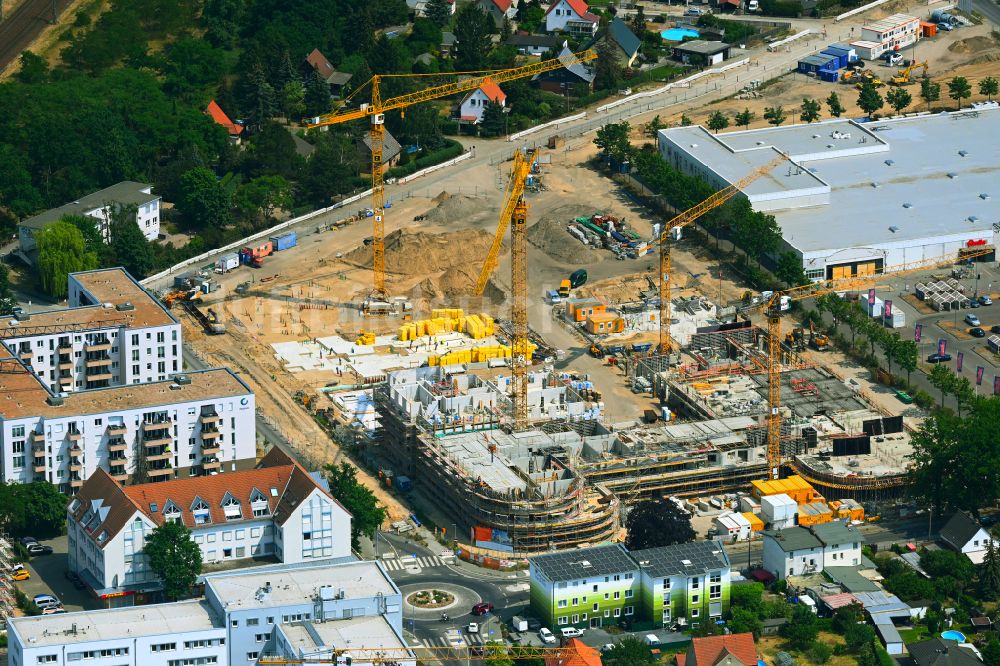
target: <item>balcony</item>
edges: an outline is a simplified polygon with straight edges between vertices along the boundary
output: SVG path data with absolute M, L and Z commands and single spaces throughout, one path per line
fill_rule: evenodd
M 92 372 L 88 371 L 86 378 L 87 382 L 110 381 L 113 377 L 112 373 L 108 372 L 106 369 L 102 369 L 96 372 Z
M 30 349 L 28 350 L 24 350 L 20 351 L 18 355 L 21 360 L 26 361 L 31 361 L 33 358 L 33 353 Z
M 70 472 L 79 474 L 83 470 L 83 466 L 81 462 L 77 460 L 71 460 L 69 463 L 69 468 Z
M 72 343 L 67 340 L 63 340 L 58 343 L 57 348 L 59 354 L 72 353 L 73 349 Z
M 143 442 L 144 446 L 148 449 L 150 448 L 164 446 L 169 444 L 173 441 L 170 436 L 166 436 L 162 437 L 158 436 L 154 438 L 148 439 Z
M 172 426 L 172 422 L 169 419 L 160 421 L 152 422 L 145 422 L 141 425 L 144 432 L 150 432 L 155 431 L 161 429 L 167 429 Z
M 116 481 L 120 483 L 124 483 L 128 481 L 129 475 L 127 471 L 123 468 L 112 468 L 110 474 L 112 478 Z
M 169 477 L 172 473 L 172 470 L 169 466 L 164 468 L 152 469 L 147 470 L 148 477 L 153 478 L 161 479 L 165 477 Z
M 68 389 L 72 389 L 74 386 L 74 379 L 71 375 L 66 377 L 59 377 L 59 383 L 61 387 Z
M 203 456 L 209 455 L 213 455 L 218 454 L 221 450 L 221 446 L 217 443 L 203 443 L 201 450 Z
M 82 456 L 83 452 L 83 449 L 78 447 L 72 447 L 68 452 L 70 459 L 76 459 Z
M 82 487 L 83 483 L 83 479 L 78 477 L 76 478 L 70 478 L 69 484 L 71 488 L 78 488 Z
M 31 438 L 33 442 L 45 442 L 45 432 L 31 432 Z
M 72 429 L 67 432 L 67 438 L 71 441 L 76 442 L 81 439 L 82 435 L 78 430 L 72 430 Z
M 223 434 L 217 430 L 201 430 L 201 437 L 203 441 L 214 440 L 219 439 Z
M 146 460 L 149 462 L 168 460 L 172 459 L 172 452 L 168 450 L 162 452 L 153 454 L 146 453 Z
M 71 370 L 75 367 L 75 363 L 72 359 L 64 360 L 61 357 L 58 366 L 59 370 Z
M 86 343 L 84 346 L 84 351 L 88 353 L 97 352 L 109 352 L 113 346 L 109 340 L 100 340 L 92 343 Z
M 33 467 L 33 471 L 36 473 L 44 473 L 46 470 L 45 458 L 34 458 Z
M 37 442 L 32 445 L 32 451 L 36 454 L 43 454 L 46 450 L 46 446 L 44 442 Z
M 112 359 L 107 357 L 105 358 L 89 358 L 85 360 L 85 366 L 87 369 L 98 368 L 108 366 L 112 363 Z
M 209 414 L 202 414 L 201 419 L 202 423 L 207 425 L 212 424 L 218 423 L 221 421 L 221 417 L 218 414 L 213 413 Z
M 126 426 L 122 424 L 109 424 L 107 428 L 107 434 L 110 436 L 122 436 L 126 434 L 127 430 Z
M 127 444 L 124 440 L 120 439 L 113 439 L 109 441 L 107 447 L 110 452 L 123 452 L 127 450 Z
M 202 469 L 206 471 L 218 470 L 221 466 L 221 462 L 217 459 L 202 460 Z

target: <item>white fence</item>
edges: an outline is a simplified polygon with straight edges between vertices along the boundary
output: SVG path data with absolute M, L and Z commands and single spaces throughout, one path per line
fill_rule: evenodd
M 218 256 L 229 251 L 240 248 L 255 240 L 279 234 L 283 230 L 317 216 L 327 213 L 364 198 L 370 196 L 372 191 L 370 189 L 347 198 L 327 208 L 319 209 L 298 217 L 289 220 L 252 235 L 219 248 L 214 249 L 183 261 L 159 273 L 148 277 L 140 282 L 146 285 L 187 267 L 199 264 L 207 260 Z
M 838 15 L 834 18 L 835 23 L 878 6 L 888 1 L 889 0 L 875 0 L 875 1 L 853 9 Z
M 733 68 L 745 65 L 749 62 L 749 59 L 743 59 L 728 64 L 722 67 L 699 72 L 691 76 L 653 90 L 638 93 L 622 98 L 601 106 L 596 109 L 597 112 L 604 112 L 623 104 L 637 100 L 655 96 L 668 91 L 675 87 L 687 87 L 694 81 L 705 76 L 722 73 Z
M 768 51 L 774 51 L 783 46 L 791 42 L 813 33 L 818 33 L 818 31 L 811 29 L 806 29 L 784 39 L 773 42 L 767 46 Z M 888 0 L 877 0 L 880 2 L 884 2 Z
M 409 175 L 397 179 L 397 183 L 404 184 L 422 176 L 443 168 L 456 164 L 472 157 L 472 153 L 467 151 L 455 158 L 426 168 Z
M 509 141 L 514 141 L 522 137 L 541 130 L 557 126 L 564 123 L 582 119 L 586 117 L 587 112 L 582 112 L 576 115 L 563 117 L 510 135 L 507 139 Z

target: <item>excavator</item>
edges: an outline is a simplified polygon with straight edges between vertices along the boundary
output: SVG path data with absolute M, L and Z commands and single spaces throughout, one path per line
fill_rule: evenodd
M 928 64 L 926 61 L 921 63 L 915 62 L 905 68 L 898 71 L 897 75 L 890 80 L 890 84 L 896 86 L 903 86 L 911 84 L 913 81 L 911 74 L 917 69 L 923 69 L 924 76 L 927 74 Z

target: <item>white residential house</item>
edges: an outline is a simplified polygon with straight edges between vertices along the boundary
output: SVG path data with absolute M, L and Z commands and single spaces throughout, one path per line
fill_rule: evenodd
M 282 564 L 204 575 L 205 598 L 171 603 L 119 607 L 42 616 L 11 618 L 8 622 L 9 666 L 67 666 L 81 663 L 114 666 L 257 666 L 264 654 L 295 660 L 332 658 L 332 649 L 348 645 L 383 648 L 400 657 L 394 660 L 400 666 L 415 666 L 416 660 L 402 634 L 402 593 L 388 576 L 381 562 L 327 560 L 290 567 Z M 353 666 L 369 666 L 376 660 L 354 653 Z
M 985 558 L 991 537 L 985 529 L 966 512 L 959 511 L 954 514 L 940 531 L 940 537 L 947 545 L 958 552 L 965 554 L 974 564 L 981 564 Z M 995 547 L 1000 547 L 1000 542 L 992 538 Z
M 847 567 L 860 565 L 863 538 L 857 530 L 840 521 L 836 521 L 807 528 L 799 526 L 775 531 L 763 532 L 764 545 L 763 560 L 764 568 L 781 580 L 794 575 L 805 575 L 822 572 L 826 567 L 839 566 Z
M 183 369 L 181 324 L 165 307 L 122 268 L 112 268 L 70 274 L 68 278 L 68 308 L 45 311 L 17 317 L 8 323 L 0 341 L 9 353 L 27 365 L 51 392 L 60 393 L 165 380 Z
M 192 530 L 192 538 L 201 548 L 203 561 L 212 564 L 256 558 L 274 558 L 288 564 L 351 556 L 351 515 L 329 493 L 325 485 L 277 448 L 273 448 L 256 468 L 217 476 L 181 479 L 123 487 L 101 469 L 89 478 L 68 507 L 69 570 L 75 571 L 100 599 L 120 599 L 157 590 L 161 585 L 143 553 L 144 540 L 152 530 L 166 522 L 180 522 Z
M 492 79 L 487 78 L 480 86 L 468 94 L 461 102 L 459 112 L 459 120 L 464 123 L 477 124 L 481 122 L 486 105 L 490 102 L 498 103 L 505 108 L 506 95 Z
M 428 4 L 427 0 L 406 0 L 406 3 L 409 10 L 413 12 L 415 17 L 426 17 L 426 5 Z M 453 15 L 456 9 L 456 5 L 455 0 L 446 0 L 449 7 L 449 13 Z
M 589 12 L 589 8 L 584 0 L 555 0 L 549 7 L 545 15 L 545 26 L 547 32 L 563 32 L 585 36 L 593 36 L 597 31 L 599 24 L 598 17 Z
M 476 0 L 479 9 L 490 16 L 498 28 L 503 26 L 505 19 L 513 21 L 516 15 L 518 4 L 516 0 Z
M 156 240 L 159 234 L 160 222 L 160 196 L 152 194 L 152 185 L 129 181 L 123 181 L 107 188 L 84 196 L 75 201 L 41 213 L 25 220 L 19 224 L 19 238 L 20 250 L 30 262 L 36 247 L 34 236 L 36 232 L 69 215 L 80 215 L 94 218 L 97 222 L 97 228 L 106 242 L 110 242 L 111 237 L 110 232 L 112 213 L 115 209 L 125 205 L 135 205 L 137 209 L 136 221 L 140 229 L 148 240 Z

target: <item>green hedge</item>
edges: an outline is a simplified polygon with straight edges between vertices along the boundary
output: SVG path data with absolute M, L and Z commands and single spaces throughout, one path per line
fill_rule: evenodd
M 410 175 L 418 171 L 454 158 L 460 155 L 464 152 L 464 147 L 458 142 L 453 140 L 449 140 L 444 147 L 440 149 L 408 163 L 404 166 L 396 167 L 389 170 L 385 175 L 386 178 L 397 178 Z
M 799 18 L 802 14 L 802 8 L 800 3 L 788 0 L 761 0 L 761 7 L 763 15 L 790 18 Z

